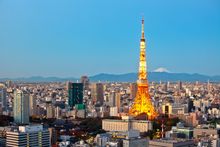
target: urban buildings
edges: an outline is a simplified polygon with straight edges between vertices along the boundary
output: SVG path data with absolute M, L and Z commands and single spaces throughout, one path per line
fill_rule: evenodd
M 130 83 L 130 98 L 133 99 L 136 97 L 137 91 L 137 83 Z
M 29 101 L 29 105 L 30 111 L 29 109 L 30 115 L 31 116 L 36 115 L 37 107 L 37 103 L 36 102 L 37 98 L 36 95 L 32 94 L 31 93 Z
M 80 81 L 83 85 L 84 86 L 84 90 L 89 90 L 89 78 L 86 76 L 81 76 Z
M 11 128 L 11 131 L 7 131 L 6 134 L 6 146 L 9 147 L 38 147 L 36 146 L 41 147 L 39 146 L 46 147 L 50 147 L 50 137 L 49 132 L 47 129 L 43 129 L 43 126 L 41 125 L 29 125 L 27 126 L 20 126 L 17 128 Z
M 179 122 L 176 126 L 172 126 L 172 129 L 171 130 L 166 132 L 166 137 L 169 138 L 179 138 L 192 139 L 193 137 L 193 131 L 194 131 L 192 127 L 185 127 L 183 123 Z M 168 135 L 169 133 L 169 137 Z
M 117 147 L 135 147 L 133 146 L 139 147 L 143 147 L 148 146 L 148 139 L 140 137 L 140 132 L 137 130 L 131 130 L 127 131 L 115 131 L 99 134 L 95 137 L 95 145 L 93 146 L 106 147 L 104 146 Z
M 26 91 L 17 89 L 16 91 L 15 89 L 14 96 L 13 108 L 14 116 L 14 122 L 18 124 L 28 124 L 29 122 L 29 95 Z
M 123 116 L 121 120 L 117 119 L 103 119 L 102 122 L 102 129 L 106 131 L 122 131 L 137 130 L 141 132 L 148 132 L 148 131 L 153 129 L 152 126 L 152 122 L 145 120 L 135 120 L 128 116 Z
M 142 19 L 142 35 L 140 43 L 140 57 L 138 79 L 136 83 L 130 82 L 106 82 L 90 83 L 87 76 L 81 76 L 81 83 L 61 82 L 39 82 L 33 83 L 16 81 L 12 84 L 11 82 L 3 82 L 0 86 L 0 125 L 5 127 L 0 127 L 0 146 L 5 146 L 6 142 L 8 146 L 48 146 L 53 145 L 64 146 L 68 145 L 81 147 L 90 146 L 131 147 L 136 146 L 169 147 L 187 146 L 185 147 L 198 146 L 219 147 L 220 137 L 220 94 L 220 83 L 211 81 L 205 82 L 165 81 L 153 81 L 148 83 L 147 73 L 146 56 L 145 52 L 146 46 L 144 32 L 144 22 Z M 19 126 L 17 125 L 40 124 L 49 127 L 49 132 L 40 125 Z M 15 123 L 12 123 L 12 116 L 14 116 Z M 29 122 L 29 112 L 32 117 Z M 127 116 L 129 114 L 134 117 Z
M 162 138 L 164 139 L 150 140 L 149 143 L 149 147 L 194 147 L 194 143 L 193 140 L 176 139 L 170 139 Z
M 91 96 L 93 100 L 93 102 L 98 104 L 102 105 L 104 100 L 104 94 L 103 96 L 104 93 L 103 88 L 103 84 L 101 83 L 92 83 L 91 86 Z
M 1 112 L 6 110 L 7 106 L 6 94 L 6 90 L 5 85 L 1 84 L 0 85 L 0 108 Z
M 68 91 L 68 98 L 69 96 L 68 103 L 71 110 L 76 104 L 82 104 L 83 102 L 83 83 L 70 83 L 70 85 Z

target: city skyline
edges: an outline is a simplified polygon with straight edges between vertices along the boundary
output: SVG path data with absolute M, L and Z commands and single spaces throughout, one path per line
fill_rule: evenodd
M 136 72 L 138 63 L 140 30 L 140 19 L 144 14 L 146 24 L 145 31 L 147 43 L 147 49 L 146 51 L 149 56 L 148 63 L 149 71 L 162 67 L 166 68 L 170 71 L 176 73 L 199 73 L 209 75 L 220 75 L 220 61 L 219 57 L 220 39 L 220 21 L 218 1 L 197 0 L 193 2 L 189 0 L 177 2 L 173 0 L 163 2 L 158 0 L 154 2 L 142 1 L 139 3 L 128 1 L 119 1 L 104 2 L 100 1 L 92 2 L 83 2 L 69 1 L 60 3 L 51 1 L 45 2 L 41 1 L 35 2 L 23 1 L 19 2 L 1 1 L 0 4 L 0 51 L 2 56 L 0 57 L 1 67 L 0 77 L 5 78 L 40 76 L 79 77 L 82 75 L 94 75 L 100 73 L 113 73 L 117 74 L 124 73 Z

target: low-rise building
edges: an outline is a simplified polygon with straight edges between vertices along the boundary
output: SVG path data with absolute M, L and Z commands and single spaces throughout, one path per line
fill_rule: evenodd
M 147 147 L 148 145 L 148 140 L 145 138 L 133 138 L 129 139 L 124 139 L 123 142 L 123 147 Z
M 193 135 L 193 128 L 191 127 L 184 127 L 183 123 L 179 123 L 181 122 L 177 123 L 177 125 L 172 127 L 171 131 L 169 131 L 170 136 L 165 136 L 169 138 L 170 137 L 175 138 L 179 138 L 192 139 Z
M 168 139 L 164 138 L 162 139 L 150 140 L 149 143 L 149 147 L 194 147 L 194 144 L 193 140 L 177 139 Z
M 127 117 L 122 117 L 122 119 L 121 120 L 115 119 L 106 119 L 102 120 L 102 129 L 106 130 L 107 131 L 122 131 L 135 130 L 139 130 L 141 132 L 146 132 L 150 130 L 152 130 L 152 122 L 147 120 L 135 120 L 131 118 Z
M 219 138 L 220 134 L 220 131 L 218 129 L 206 128 L 194 128 L 194 133 L 193 134 L 194 138 L 199 138 L 208 136 L 214 138 Z

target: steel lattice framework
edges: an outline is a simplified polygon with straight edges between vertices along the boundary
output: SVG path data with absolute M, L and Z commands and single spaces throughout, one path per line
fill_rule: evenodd
M 154 119 L 158 115 L 152 103 L 149 93 L 148 83 L 147 78 L 147 73 L 146 54 L 145 55 L 146 46 L 144 32 L 144 19 L 142 19 L 142 36 L 140 42 L 140 53 L 139 70 L 137 84 L 138 87 L 136 97 L 132 106 L 129 111 L 129 114 L 133 116 L 137 116 L 144 113 L 146 114 L 149 120 Z

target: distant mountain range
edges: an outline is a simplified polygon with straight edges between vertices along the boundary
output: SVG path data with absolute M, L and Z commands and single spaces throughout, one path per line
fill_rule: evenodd
M 195 74 L 179 73 L 159 72 L 150 72 L 149 71 L 148 76 L 149 81 L 153 81 L 157 82 L 162 81 L 172 81 L 170 82 L 179 81 L 184 81 L 193 82 L 198 81 L 205 82 L 209 80 L 209 81 L 216 82 L 220 82 L 220 76 L 210 76 L 199 74 Z M 101 81 L 104 82 L 136 82 L 137 78 L 137 73 L 116 74 L 110 74 L 102 73 L 100 74 L 99 74 L 92 76 L 89 77 L 90 81 L 95 82 Z M 80 79 L 78 78 L 71 77 L 69 78 L 49 77 L 33 76 L 35 77 L 21 78 L 0 78 L 0 81 L 12 80 L 14 81 L 33 82 L 57 82 L 72 81 L 76 81 Z

